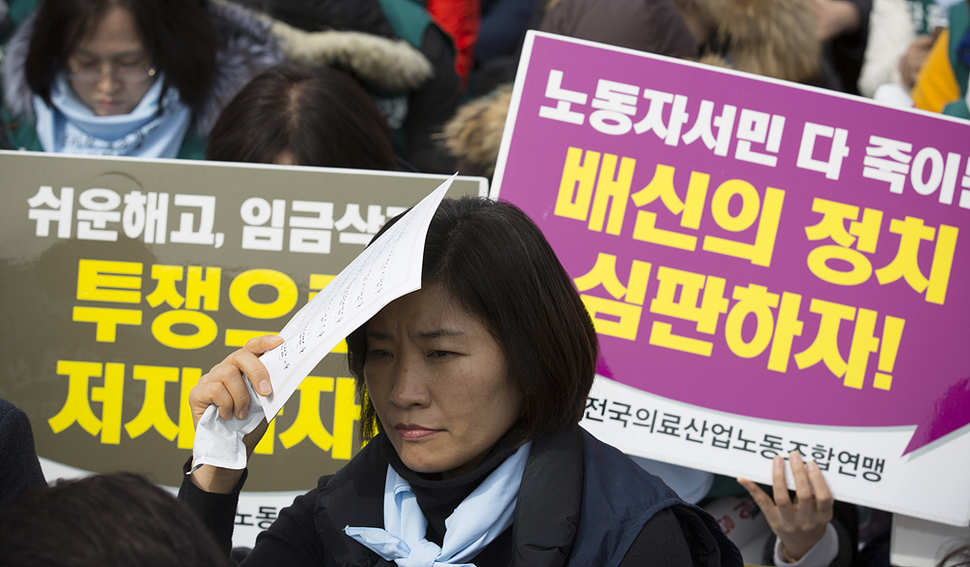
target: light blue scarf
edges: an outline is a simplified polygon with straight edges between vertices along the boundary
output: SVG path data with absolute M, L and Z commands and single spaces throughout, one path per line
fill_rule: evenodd
M 426 539 L 427 521 L 408 482 L 398 475 L 392 467 L 388 466 L 384 495 L 384 529 L 369 527 L 345 527 L 344 532 L 388 561 L 395 561 L 400 567 L 475 567 L 465 561 L 475 556 L 512 524 L 519 487 L 532 443 L 528 442 L 494 471 L 463 501 L 445 521 L 446 529 L 441 547 Z
M 129 114 L 110 116 L 98 116 L 78 98 L 62 73 L 58 73 L 50 91 L 53 108 L 47 106 L 41 97 L 33 96 L 33 106 L 37 117 L 36 130 L 42 146 L 46 152 L 58 153 L 172 158 L 176 157 L 191 121 L 191 111 L 180 99 L 177 89 L 169 86 L 163 101 L 163 112 L 159 116 L 158 111 L 164 76 L 160 75 L 136 107 Z

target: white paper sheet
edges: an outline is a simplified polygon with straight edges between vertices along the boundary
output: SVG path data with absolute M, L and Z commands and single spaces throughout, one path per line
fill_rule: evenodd
M 245 449 L 241 438 L 258 424 L 257 414 L 264 414 L 268 421 L 275 416 L 319 361 L 350 333 L 375 315 L 390 302 L 420 288 L 424 245 L 428 228 L 438 206 L 457 174 L 444 182 L 369 246 L 291 319 L 279 334 L 284 340 L 283 344 L 262 356 L 261 360 L 269 372 L 274 393 L 269 396 L 253 395 L 248 418 L 241 421 L 234 417 L 228 421 L 222 420 L 212 405 L 199 422 L 193 453 L 196 468 L 203 463 L 226 468 L 240 469 L 245 467 Z

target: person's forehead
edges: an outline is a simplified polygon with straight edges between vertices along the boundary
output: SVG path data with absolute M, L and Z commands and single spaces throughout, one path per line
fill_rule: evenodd
M 477 333 L 484 329 L 484 325 L 477 317 L 468 313 L 452 295 L 439 286 L 432 286 L 407 295 L 394 301 L 383 309 L 367 323 L 367 336 L 376 340 L 387 338 L 403 333 L 413 337 L 427 340 L 445 337 L 455 337 Z
M 460 328 L 441 327 L 439 328 L 424 330 L 417 328 L 406 333 L 409 336 L 415 339 L 431 341 L 444 338 L 458 338 L 465 337 L 470 333 Z M 371 340 L 381 341 L 381 340 L 392 340 L 396 334 L 397 327 L 389 331 L 384 331 L 382 327 L 374 325 L 368 326 L 367 337 Z
M 101 56 L 119 53 L 126 51 L 139 51 L 143 49 L 141 37 L 134 18 L 128 10 L 119 6 L 114 6 L 108 10 L 100 20 L 94 23 L 80 39 L 74 50 L 84 50 Z
M 106 53 L 102 50 L 94 51 L 78 46 L 71 55 L 104 60 L 115 60 L 129 58 L 137 58 L 147 55 L 143 49 L 139 48 L 122 51 Z

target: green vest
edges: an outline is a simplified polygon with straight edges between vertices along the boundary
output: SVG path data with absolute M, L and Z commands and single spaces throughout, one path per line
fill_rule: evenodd
M 382 9 L 395 34 L 406 41 L 419 50 L 421 49 L 425 32 L 431 21 L 430 17 L 423 3 L 416 0 L 379 0 Z

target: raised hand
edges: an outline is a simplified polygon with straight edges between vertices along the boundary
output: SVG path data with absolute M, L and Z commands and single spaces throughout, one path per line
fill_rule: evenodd
M 189 400 L 195 427 L 210 404 L 216 405 L 220 416 L 227 421 L 234 415 L 242 420 L 247 416 L 251 399 L 245 380 L 250 380 L 255 390 L 263 396 L 273 392 L 268 371 L 259 359 L 262 354 L 282 344 L 283 339 L 272 334 L 252 339 L 242 348 L 232 353 L 203 376 L 190 393 Z M 229 493 L 243 475 L 241 470 L 224 469 L 206 465 L 193 472 L 192 481 L 205 491 Z M 243 438 L 249 457 L 268 427 L 265 419 L 252 431 Z
M 819 541 L 825 533 L 827 524 L 832 520 L 834 499 L 815 461 L 805 464 L 799 452 L 793 451 L 788 456 L 796 488 L 794 501 L 790 498 L 785 479 L 785 460 L 778 455 L 773 461 L 773 499 L 754 483 L 749 480 L 739 478 L 738 482 L 746 489 L 761 509 L 771 529 L 782 542 L 782 555 L 792 562 L 797 561 Z

